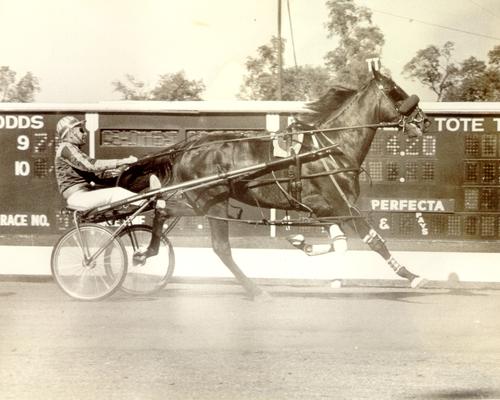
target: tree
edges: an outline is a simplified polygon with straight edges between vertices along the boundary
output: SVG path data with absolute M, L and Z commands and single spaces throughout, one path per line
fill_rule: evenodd
M 125 74 L 125 82 L 119 81 L 113 81 L 112 84 L 114 87 L 114 91 L 118 92 L 122 94 L 122 99 L 127 100 L 148 100 L 149 96 L 145 89 L 145 83 L 137 80 L 134 76 L 130 74 Z
M 35 93 L 40 91 L 39 82 L 38 78 L 28 71 L 17 83 L 16 80 L 16 72 L 12 70 L 7 66 L 2 66 L 0 69 L 0 102 L 33 102 L 34 100 Z
M 426 48 L 419 50 L 416 55 L 403 67 L 403 74 L 413 80 L 417 80 L 425 86 L 431 89 L 437 96 L 437 101 L 441 101 L 453 87 L 457 84 L 460 74 L 460 70 L 451 60 L 452 54 L 454 50 L 454 43 L 448 41 L 440 48 L 432 44 Z M 470 67 L 473 67 L 470 72 L 479 66 L 473 64 L 471 59 Z
M 328 71 L 325 67 L 317 66 L 305 65 L 303 66 L 285 68 L 283 75 L 283 100 L 294 100 L 309 101 L 314 100 L 325 94 L 332 85 L 332 82 Z
M 498 101 L 500 98 L 500 71 L 498 65 L 497 51 L 500 47 L 499 45 L 497 49 L 489 52 L 490 57 L 489 66 L 484 62 L 471 57 L 462 62 L 459 71 L 459 77 L 456 84 L 447 91 L 443 99 L 445 101 Z
M 443 101 L 458 101 L 462 100 L 469 101 L 476 101 L 489 96 L 488 93 L 490 88 L 488 84 L 484 79 L 485 74 L 487 67 L 485 62 L 478 60 L 474 57 L 470 57 L 462 62 L 457 70 L 456 78 L 454 80 L 454 84 L 448 88 L 442 97 Z
M 257 50 L 257 57 L 248 57 L 246 64 L 247 73 L 241 86 L 238 96 L 240 99 L 251 100 L 279 100 L 279 71 L 278 58 L 279 40 L 274 36 L 268 44 L 260 46 Z M 326 68 L 317 66 L 304 65 L 302 66 L 283 68 L 282 73 L 282 93 L 281 100 L 310 100 L 315 99 L 322 95 L 329 88 L 329 74 Z M 284 49 L 284 41 L 282 41 L 282 52 Z
M 144 82 L 136 79 L 132 74 L 125 74 L 126 81 L 113 81 L 114 91 L 121 93 L 124 100 L 164 100 L 168 101 L 183 100 L 201 100 L 201 93 L 205 90 L 205 86 L 202 80 L 190 80 L 186 78 L 184 71 L 179 71 L 175 73 L 168 73 L 161 75 L 159 80 L 152 90 L 148 90 Z
M 428 87 L 436 93 L 438 101 L 500 101 L 500 46 L 496 46 L 488 54 L 489 59 L 487 63 L 472 57 L 467 58 L 457 65 L 451 62 L 454 46 L 453 42 L 446 42 L 442 48 L 432 45 L 418 51 L 416 56 L 404 66 L 403 73 L 411 78 L 419 80 L 423 85 Z
M 353 0 L 329 0 L 325 3 L 329 11 L 329 19 L 326 25 L 329 38 L 336 37 L 339 41 L 337 47 L 327 53 L 325 57 L 326 65 L 330 71 L 336 83 L 357 88 L 371 78 L 367 65 L 366 59 L 380 57 L 385 40 L 383 34 L 379 28 L 372 23 L 372 13 L 368 8 L 356 6 Z
M 205 86 L 202 80 L 188 80 L 185 76 L 184 71 L 174 73 L 161 75 L 160 79 L 155 87 L 151 92 L 153 99 L 158 100 L 201 100 L 201 93 L 205 90 Z
M 384 37 L 380 29 L 373 24 L 371 19 L 372 13 L 367 7 L 356 7 L 353 0 L 327 0 L 326 4 L 329 11 L 329 19 L 326 26 L 328 30 L 328 37 L 337 37 L 339 42 L 336 48 L 326 54 L 325 58 L 326 66 L 312 66 L 308 65 L 295 67 L 283 68 L 283 100 L 311 100 L 317 98 L 326 92 L 329 87 L 335 83 L 346 86 L 358 88 L 371 78 L 366 59 L 379 57 L 384 43 Z M 259 47 L 257 51 L 258 56 L 247 58 L 246 67 L 248 72 L 240 89 L 239 97 L 243 99 L 262 100 L 278 100 L 278 39 L 273 37 L 271 43 Z M 281 51 L 285 50 L 283 43 Z

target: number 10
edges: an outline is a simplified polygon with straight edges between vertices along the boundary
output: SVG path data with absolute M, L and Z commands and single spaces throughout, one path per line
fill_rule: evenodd
M 15 161 L 15 175 L 18 176 L 28 176 L 30 173 L 30 166 L 29 162 L 25 161 Z

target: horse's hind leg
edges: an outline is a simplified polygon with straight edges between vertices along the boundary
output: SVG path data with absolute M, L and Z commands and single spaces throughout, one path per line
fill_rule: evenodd
M 242 272 L 238 265 L 237 265 L 233 259 L 229 239 L 229 229 L 227 221 L 209 219 L 212 238 L 212 246 L 214 251 L 244 288 L 249 296 L 252 298 L 260 297 L 261 298 L 265 297 L 267 294 Z
M 426 280 L 410 271 L 404 266 L 399 263 L 392 255 L 386 246 L 383 239 L 364 218 L 354 219 L 355 227 L 363 241 L 368 244 L 370 248 L 382 256 L 397 275 L 406 279 L 410 282 L 412 288 L 417 288 L 425 284 Z

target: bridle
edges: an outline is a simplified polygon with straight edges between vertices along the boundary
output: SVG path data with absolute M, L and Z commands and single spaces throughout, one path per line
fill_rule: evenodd
M 407 133 L 411 136 L 417 136 L 426 131 L 430 124 L 423 111 L 418 107 L 419 101 L 418 96 L 414 95 L 409 96 L 394 84 L 394 86 L 388 89 L 384 85 L 379 79 L 376 79 L 376 86 L 380 91 L 393 105 L 399 115 L 399 119 L 395 125 L 404 133 Z

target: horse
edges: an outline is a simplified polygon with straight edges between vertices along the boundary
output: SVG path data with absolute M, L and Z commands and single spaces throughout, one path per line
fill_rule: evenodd
M 359 180 L 360 169 L 378 128 L 386 124 L 416 135 L 425 131 L 428 121 L 418 104 L 418 96 L 410 96 L 390 78 L 375 70 L 372 78 L 358 90 L 337 86 L 330 89 L 324 96 L 307 105 L 313 112 L 299 117 L 289 131 L 305 132 L 301 152 L 336 144 L 337 155 L 323 156 L 301 161 L 299 178 L 300 198 L 292 195 L 283 189 L 283 182 L 289 179 L 289 165 L 283 165 L 264 169 L 240 179 L 236 178 L 212 186 L 185 191 L 180 198 L 173 199 L 171 194 L 165 194 L 157 201 L 153 221 L 153 233 L 149 247 L 141 256 L 146 258 L 156 254 L 164 223 L 169 217 L 200 215 L 208 216 L 213 250 L 243 287 L 250 298 L 270 296 L 244 274 L 233 258 L 229 239 L 228 214 L 229 199 L 233 199 L 252 206 L 285 210 L 306 210 L 317 219 L 348 216 L 347 223 L 351 225 L 368 246 L 382 257 L 398 276 L 406 278 L 412 287 L 418 287 L 426 281 L 402 265 L 392 256 L 383 239 L 354 205 L 360 191 Z M 164 186 L 190 181 L 210 175 L 267 162 L 273 159 L 272 144 L 269 133 L 255 134 L 233 132 L 219 134 L 194 136 L 178 143 L 155 155 L 147 157 L 125 171 L 119 179 L 119 185 L 134 191 L 146 189 L 148 173 L 156 173 Z

